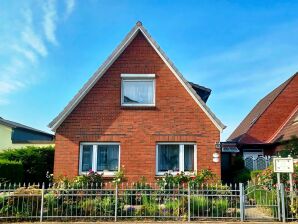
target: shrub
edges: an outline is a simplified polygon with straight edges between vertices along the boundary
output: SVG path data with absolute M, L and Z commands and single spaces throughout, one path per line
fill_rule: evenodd
M 13 193 L 14 197 L 7 197 L 5 203 L 3 203 L 0 207 L 0 215 L 3 216 L 15 216 L 20 219 L 26 218 L 27 217 L 33 214 L 39 215 L 40 209 L 39 204 L 40 206 L 41 200 L 41 190 L 37 187 L 39 186 L 32 186 L 28 187 L 21 187 L 16 189 Z M 31 195 L 35 195 L 34 197 Z
M 115 213 L 115 201 L 114 197 L 110 197 L 106 196 L 106 197 L 91 199 L 91 198 L 80 201 L 80 202 L 78 206 L 82 211 L 84 216 L 85 215 L 88 216 L 94 214 L 99 214 L 105 216 L 113 216 Z
M 190 184 L 193 186 L 199 186 L 204 184 L 211 183 L 216 181 L 216 175 L 211 171 L 207 169 L 203 169 L 199 172 L 198 172 L 196 176 L 190 180 Z
M 190 208 L 191 214 L 195 216 L 207 214 L 208 210 L 208 205 L 209 205 L 207 197 L 199 196 L 192 196 L 190 199 Z
M 257 183 L 257 177 L 264 171 L 262 170 L 253 170 L 253 172 L 252 170 L 250 174 L 251 178 L 251 179 L 253 183 Z
M 249 169 L 245 168 L 243 168 L 243 169 L 235 171 L 233 174 L 234 178 L 233 177 L 233 182 L 238 183 L 245 183 L 251 179 L 251 171 Z
M 229 205 L 228 199 L 224 198 L 221 198 L 213 201 L 212 210 L 212 216 L 215 217 L 221 217 L 225 216 L 228 208 L 228 203 Z
M 150 185 L 146 183 L 146 178 L 142 177 L 141 178 L 139 182 L 138 180 L 135 184 L 134 182 L 132 189 L 128 190 L 125 191 L 125 196 L 124 200 L 125 202 L 126 203 L 130 205 L 136 205 L 141 203 L 141 195 L 147 195 L 146 197 L 150 198 L 150 195 L 149 194 L 153 191 L 151 191 L 152 189 Z
M 163 177 L 157 181 L 158 186 L 162 189 L 170 189 L 175 188 L 184 183 L 188 183 L 190 180 L 190 176 L 185 174 L 184 172 L 179 173 L 176 175 L 171 174 L 173 173 L 167 173 L 169 172 L 165 173 L 164 177 Z
M 231 167 L 232 170 L 240 170 L 244 168 L 245 167 L 244 165 L 244 161 L 242 156 L 238 155 L 239 156 L 234 157 L 233 165 Z
M 141 198 L 142 204 L 140 209 L 136 211 L 136 216 L 157 216 L 159 212 L 159 205 L 156 201 L 156 197 L 153 196 L 149 198 L 144 195 L 142 195 Z
M 48 182 L 46 175 L 47 171 L 51 173 L 53 172 L 54 154 L 54 148 L 50 146 L 46 147 L 39 147 L 32 146 L 18 149 L 11 149 L 0 152 L 0 159 L 4 159 L 12 161 L 18 161 L 22 164 L 24 169 L 23 176 L 25 183 L 35 183 Z M 15 181 L 14 179 L 10 181 Z
M 23 172 L 24 174 L 23 165 L 20 163 L 22 162 L 15 161 L 11 161 L 3 159 L 1 159 L 0 162 L 0 182 L 10 182 L 19 183 L 23 181 Z
M 168 216 L 176 216 L 176 217 L 180 216 L 184 217 L 185 220 L 187 216 L 187 208 L 186 210 L 187 204 L 187 200 L 185 197 L 183 201 L 183 198 L 169 198 L 169 199 L 165 201 L 164 205 L 167 217 Z
M 283 157 L 288 157 L 288 155 L 290 155 L 294 158 L 297 158 L 298 156 L 298 137 L 294 135 L 292 136 L 291 136 L 290 140 L 287 140 L 282 142 L 283 148 L 284 149 L 276 153 L 276 155 Z
M 99 188 L 102 187 L 103 181 L 103 174 L 100 174 L 93 171 L 89 171 L 86 175 L 77 176 L 74 180 L 74 184 L 76 184 L 80 186 L 95 187 Z
M 104 184 L 103 178 L 103 174 L 100 174 L 91 170 L 86 174 L 82 175 L 81 175 L 71 179 L 66 176 L 59 176 L 52 181 L 54 181 L 53 185 L 55 188 L 62 189 L 67 189 L 72 188 L 76 189 L 85 188 L 102 188 Z
M 199 186 L 203 184 L 206 184 L 210 182 L 215 182 L 216 180 L 216 175 L 211 171 L 207 169 L 204 169 L 200 171 L 194 176 L 188 175 L 183 172 L 181 172 L 176 175 L 174 175 L 170 173 L 166 173 L 163 178 L 159 179 L 157 182 L 158 186 L 162 189 L 170 189 L 175 188 L 184 184 L 190 183 L 191 186 Z

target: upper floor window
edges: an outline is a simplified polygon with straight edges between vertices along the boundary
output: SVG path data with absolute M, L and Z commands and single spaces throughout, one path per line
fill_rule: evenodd
M 121 100 L 121 105 L 124 106 L 155 106 L 155 74 L 123 74 L 121 75 L 122 79 Z

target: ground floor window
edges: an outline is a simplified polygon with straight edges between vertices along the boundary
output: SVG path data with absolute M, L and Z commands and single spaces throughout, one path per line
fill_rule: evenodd
M 97 172 L 104 173 L 104 175 L 113 175 L 119 168 L 119 161 L 120 147 L 119 143 L 81 143 L 80 148 L 80 161 L 79 168 L 80 174 L 86 173 L 91 170 Z
M 196 171 L 196 164 L 197 164 L 196 160 L 197 154 L 196 149 L 196 145 L 192 143 L 158 143 L 156 149 L 156 165 L 157 175 L 162 175 L 167 172 L 177 173 L 183 171 L 183 172 L 192 173 Z

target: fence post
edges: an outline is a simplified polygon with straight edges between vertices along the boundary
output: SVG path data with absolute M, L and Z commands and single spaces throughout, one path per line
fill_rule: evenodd
M 190 187 L 190 183 L 188 183 L 188 221 L 189 223 L 191 219 L 191 215 L 190 202 L 190 192 L 191 194 L 190 189 L 191 191 Z
M 281 201 L 282 218 L 282 222 L 286 223 L 284 222 L 286 222 L 285 211 L 285 192 L 284 185 L 282 182 L 280 185 Z
M 281 221 L 281 204 L 280 197 L 281 187 L 279 183 L 277 183 L 276 187 L 277 203 L 278 207 L 277 205 L 277 210 L 278 220 Z
M 41 202 L 40 217 L 40 222 L 44 221 L 43 220 L 43 213 L 44 199 L 44 183 L 42 183 L 41 198 Z
M 240 219 L 242 223 L 244 221 L 245 213 L 245 201 L 244 188 L 243 183 L 239 183 L 240 199 Z
M 118 185 L 116 182 L 115 193 L 115 211 L 114 220 L 116 223 L 117 219 L 117 214 L 118 200 Z

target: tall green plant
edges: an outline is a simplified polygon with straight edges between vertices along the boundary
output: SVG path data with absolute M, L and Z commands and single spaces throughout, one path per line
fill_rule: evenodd
M 12 161 L 16 161 L 20 162 L 23 166 L 24 170 L 23 177 L 24 181 L 28 183 L 35 183 L 48 182 L 48 179 L 45 177 L 47 172 L 53 173 L 54 153 L 54 149 L 52 146 L 44 147 L 40 147 L 30 146 L 25 148 L 15 149 L 11 149 L 0 152 L 0 159 L 4 159 Z

